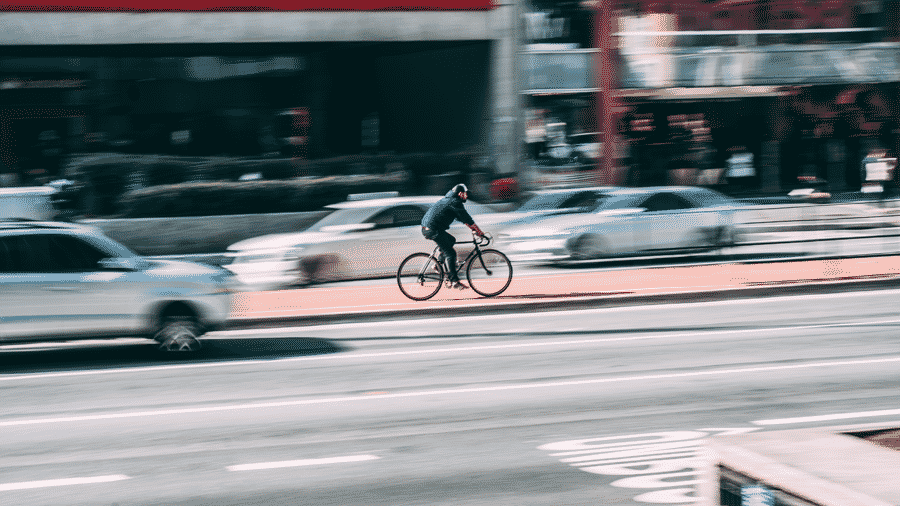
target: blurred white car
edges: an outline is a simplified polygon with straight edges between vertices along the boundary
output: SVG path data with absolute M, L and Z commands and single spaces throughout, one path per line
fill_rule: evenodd
M 528 223 L 505 228 L 499 236 L 497 246 L 513 260 L 579 260 L 628 255 L 657 254 L 690 250 L 712 250 L 731 245 L 735 242 L 735 212 L 744 205 L 729 197 L 709 189 L 696 187 L 651 187 L 647 188 L 621 188 L 610 191 L 592 212 L 551 216 L 532 220 Z
M 57 191 L 54 187 L 47 186 L 39 186 L 35 187 L 22 187 L 0 188 L 0 218 L 7 219 L 52 220 L 58 215 L 53 203 L 53 199 Z
M 303 232 L 266 235 L 237 242 L 227 248 L 232 261 L 226 265 L 248 289 L 271 289 L 308 283 L 391 276 L 395 274 L 402 260 L 413 252 L 431 252 L 436 244 L 424 238 L 421 232 L 421 221 L 428 208 L 442 197 L 438 196 L 398 197 L 351 201 L 325 206 L 331 213 Z M 470 200 L 464 204 L 467 210 L 485 231 L 491 231 L 490 225 L 505 216 Z M 461 241 L 471 238 L 469 230 L 462 225 L 457 224 L 449 230 Z
M 224 269 L 190 262 L 144 259 L 92 227 L 67 223 L 0 219 L 0 336 L 0 343 L 124 337 L 145 337 L 159 340 L 161 349 L 168 351 L 192 351 L 200 346 L 199 338 L 204 332 L 222 327 L 229 317 L 235 285 L 233 276 Z

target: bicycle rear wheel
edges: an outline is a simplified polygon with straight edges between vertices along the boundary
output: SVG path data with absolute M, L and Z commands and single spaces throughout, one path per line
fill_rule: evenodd
M 429 299 L 439 291 L 444 278 L 444 267 L 430 255 L 425 253 L 416 253 L 407 257 L 401 264 L 396 276 L 399 288 L 404 295 L 413 300 L 421 301 Z
M 513 272 L 511 263 L 504 253 L 492 249 L 481 250 L 481 256 L 475 255 L 468 264 L 466 272 L 470 287 L 477 293 L 486 297 L 497 296 L 507 289 L 511 282 Z

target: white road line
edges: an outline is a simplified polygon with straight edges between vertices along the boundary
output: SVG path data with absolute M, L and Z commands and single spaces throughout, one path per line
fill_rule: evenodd
M 53 373 L 21 374 L 0 375 L 0 382 L 33 380 L 52 378 L 131 373 L 143 374 L 147 372 L 202 368 L 240 367 L 248 365 L 274 365 L 286 362 L 353 360 L 363 358 L 379 358 L 495 350 L 570 345 L 596 344 L 648 340 L 675 339 L 733 334 L 738 335 L 788 330 L 792 331 L 894 324 L 900 324 L 900 319 L 890 319 L 839 323 L 747 329 L 723 330 L 672 333 L 668 332 L 657 332 L 652 334 L 624 337 L 557 341 L 546 341 L 492 345 L 449 347 L 420 350 L 409 350 L 385 352 L 356 353 L 350 352 L 346 353 L 262 360 L 250 360 L 140 367 L 101 369 Z M 496 335 L 489 332 L 477 333 L 474 337 Z M 495 334 L 504 335 L 510 331 L 499 331 Z M 429 337 L 433 334 L 417 334 L 421 337 Z
M 806 369 L 900 363 L 900 357 L 888 358 L 816 362 L 785 365 L 742 367 L 729 369 L 713 369 L 679 373 L 627 376 L 581 380 L 541 382 L 506 385 L 406 392 L 402 393 L 315 398 L 287 401 L 187 408 L 88 415 L 16 420 L 0 422 L 0 427 L 25 426 L 49 424 L 164 416 L 257 409 L 265 409 L 313 405 L 379 401 L 391 399 L 411 398 L 484 393 L 545 388 L 554 388 L 614 383 L 667 380 L 699 377 L 722 376 Z
M 570 345 L 598 344 L 647 340 L 678 339 L 683 338 L 733 334 L 737 335 L 788 330 L 792 331 L 893 324 L 900 324 L 900 319 L 852 322 L 763 328 L 669 333 L 671 332 L 659 332 L 651 334 L 625 337 L 555 341 L 546 341 L 492 345 L 449 347 L 420 350 L 409 350 L 385 352 L 355 353 L 351 352 L 338 354 L 295 357 L 281 359 L 251 360 L 141 367 L 119 368 L 49 373 L 0 375 L 0 382 L 97 375 L 129 373 L 143 374 L 147 372 L 183 369 L 234 367 L 249 365 L 272 365 L 289 362 L 348 360 L 364 358 L 377 358 L 495 350 Z M 489 332 L 477 333 L 474 337 L 496 335 Z M 495 334 L 506 335 L 510 331 L 499 331 Z M 429 337 L 433 334 L 417 334 L 421 337 Z
M 248 464 L 228 466 L 226 469 L 230 471 L 246 471 L 305 466 L 321 465 L 378 460 L 380 457 L 373 455 L 353 455 L 351 456 L 334 457 L 328 458 L 308 459 Z
M 24 482 L 0 484 L 0 491 L 8 491 L 62 486 L 88 484 L 101 483 L 119 481 L 131 478 L 125 475 L 106 475 L 108 476 L 85 477 Z
M 863 418 L 900 415 L 900 409 L 886 410 L 836 414 L 815 416 L 775 419 L 753 421 L 752 423 L 756 425 L 781 425 L 838 420 L 857 418 Z

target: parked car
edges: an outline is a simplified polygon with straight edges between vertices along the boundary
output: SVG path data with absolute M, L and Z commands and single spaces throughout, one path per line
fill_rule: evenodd
M 713 250 L 734 244 L 736 232 L 734 212 L 743 205 L 729 197 L 709 189 L 696 187 L 650 187 L 646 188 L 620 188 L 609 192 L 591 212 L 543 217 L 524 224 L 508 227 L 499 236 L 498 247 L 515 260 L 581 260 L 626 255 L 656 254 L 689 251 Z
M 320 282 L 389 276 L 394 275 L 401 261 L 412 252 L 433 250 L 434 243 L 425 239 L 421 232 L 421 221 L 428 208 L 442 197 L 436 196 L 398 197 L 351 201 L 325 206 L 332 212 L 303 232 L 265 235 L 237 242 L 228 247 L 228 253 L 233 259 L 226 265 L 248 289 L 269 289 Z M 464 206 L 482 228 L 503 215 L 470 200 Z M 460 240 L 467 240 L 468 230 L 461 227 L 450 229 Z
M 53 220 L 57 214 L 57 210 L 54 205 L 54 199 L 59 190 L 50 186 L 35 186 L 33 187 L 20 187 L 0 188 L 0 219 Z
M 234 277 L 226 270 L 197 263 L 145 259 L 104 235 L 94 227 L 68 223 L 0 219 L 0 343 L 65 340 L 85 338 L 145 337 L 158 340 L 161 349 L 169 351 L 190 351 L 200 348 L 199 338 L 204 332 L 224 326 L 229 315 L 235 286 Z

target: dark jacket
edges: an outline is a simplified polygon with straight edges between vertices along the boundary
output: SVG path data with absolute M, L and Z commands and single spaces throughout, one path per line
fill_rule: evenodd
M 463 201 L 451 190 L 441 199 L 431 206 L 424 216 L 422 222 L 422 226 L 435 231 L 446 231 L 455 219 L 467 225 L 473 225 L 474 221 L 467 211 L 465 210 Z

